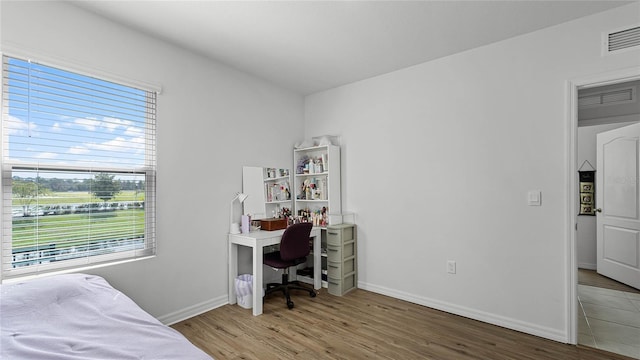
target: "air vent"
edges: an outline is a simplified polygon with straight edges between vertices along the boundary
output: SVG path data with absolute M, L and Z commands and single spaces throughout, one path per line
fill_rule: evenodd
M 629 87 L 627 88 L 620 88 L 603 91 L 602 92 L 580 95 L 579 94 L 578 103 L 579 108 L 589 108 L 612 105 L 619 105 L 628 103 L 632 103 L 636 101 L 636 87 Z
M 628 49 L 635 47 L 640 48 L 640 25 L 635 27 L 629 28 L 626 29 L 608 33 L 606 37 L 606 45 L 605 49 L 607 53 L 611 53 L 620 51 Z

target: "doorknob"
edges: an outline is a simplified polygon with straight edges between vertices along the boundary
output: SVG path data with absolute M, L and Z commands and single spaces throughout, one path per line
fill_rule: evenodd
M 603 212 L 602 211 L 602 209 L 600 208 L 596 208 L 595 211 L 599 213 Z

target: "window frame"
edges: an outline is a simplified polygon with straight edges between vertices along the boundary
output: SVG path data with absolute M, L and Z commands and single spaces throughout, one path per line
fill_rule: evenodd
M 34 63 L 75 75 L 92 78 L 139 90 L 146 93 L 146 106 L 144 126 L 145 132 L 144 152 L 145 157 L 143 166 L 132 167 L 102 166 L 98 167 L 86 166 L 40 164 L 36 162 L 10 162 L 4 152 L 8 147 L 10 138 L 5 126 L 5 115 L 8 122 L 9 108 L 4 93 L 8 90 L 8 80 L 5 80 L 5 58 L 23 61 L 32 62 L 24 57 L 0 53 L 1 58 L 0 67 L 3 81 L 0 87 L 0 108 L 3 114 L 0 123 L 1 144 L 0 155 L 0 187 L 3 199 L 0 214 L 0 224 L 2 224 L 2 232 L 0 238 L 0 279 L 4 280 L 50 272 L 73 271 L 144 259 L 155 256 L 156 250 L 156 159 L 156 118 L 157 98 L 160 92 L 159 87 L 149 86 L 140 86 L 140 82 L 133 81 L 113 80 L 113 76 L 105 76 L 104 73 L 91 74 L 91 71 L 77 70 L 67 66 L 61 66 L 44 62 Z M 81 257 L 19 267 L 13 267 L 13 247 L 12 233 L 13 223 L 12 210 L 11 195 L 14 170 L 39 171 L 63 171 L 94 174 L 105 172 L 112 173 L 143 175 L 145 184 L 144 215 L 144 239 L 142 248 L 97 255 L 88 255 Z

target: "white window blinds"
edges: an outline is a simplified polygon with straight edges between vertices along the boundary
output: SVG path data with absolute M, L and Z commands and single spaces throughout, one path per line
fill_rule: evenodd
M 32 273 L 70 268 L 148 256 L 155 253 L 155 117 L 156 97 L 155 93 L 10 57 L 3 56 L 2 136 L 2 266 L 3 278 Z

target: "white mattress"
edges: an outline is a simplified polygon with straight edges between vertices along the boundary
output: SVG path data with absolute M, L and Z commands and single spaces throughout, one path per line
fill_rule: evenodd
M 111 360 L 140 359 L 212 359 L 193 345 L 180 333 L 164 325 L 143 310 L 128 297 L 112 287 L 101 277 L 82 274 L 67 274 L 32 280 L 20 283 L 0 285 L 0 359 L 76 360 L 105 359 Z

